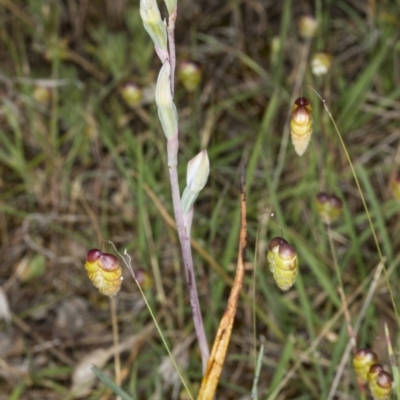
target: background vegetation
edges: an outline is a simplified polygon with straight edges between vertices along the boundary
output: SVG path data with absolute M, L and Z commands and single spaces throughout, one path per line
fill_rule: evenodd
M 389 282 L 399 309 L 400 201 L 393 198 L 391 187 L 400 169 L 400 1 L 260 1 L 178 0 L 176 35 L 178 62 L 190 59 L 201 64 L 204 79 L 196 92 L 188 95 L 178 81 L 175 95 L 180 119 L 180 176 L 183 185 L 187 161 L 206 147 L 212 164 L 209 182 L 196 203 L 193 226 L 194 254 L 200 297 L 209 343 L 213 340 L 234 274 L 239 225 L 239 164 L 244 161 L 247 165 L 248 215 L 248 274 L 217 399 L 249 398 L 254 376 L 252 280 L 259 215 L 266 211 L 275 213 L 273 218 L 264 217 L 260 232 L 256 295 L 257 313 L 257 346 L 263 343 L 265 352 L 259 379 L 259 398 L 267 399 L 299 359 L 303 360 L 280 391 L 280 399 L 326 399 L 349 338 L 337 290 L 338 282 L 325 224 L 320 220 L 313 200 L 321 189 L 338 196 L 343 200 L 343 214 L 333 227 L 334 247 L 353 323 L 364 303 L 379 256 L 349 165 L 323 104 L 307 86 L 301 90 L 313 105 L 314 132 L 311 144 L 304 157 L 297 157 L 289 140 L 288 115 L 302 85 L 308 84 L 321 94 L 338 123 L 361 183 L 386 262 L 387 278 L 380 280 L 357 337 L 357 346 L 374 348 L 384 364 L 388 361 L 382 323 L 387 322 L 397 351 L 398 327 L 388 289 Z M 142 268 L 152 277 L 153 285 L 147 289 L 148 299 L 194 394 L 201 379 L 201 360 L 196 346 L 176 233 L 167 220 L 172 211 L 166 162 L 165 141 L 154 107 L 154 84 L 160 65 L 139 17 L 137 0 L 76 1 L 38 0 L 20 1 L 0 0 L 0 235 L 1 255 L 0 282 L 11 312 L 0 325 L 0 399 L 70 399 L 71 377 L 76 366 L 93 350 L 113 347 L 109 300 L 99 295 L 88 279 L 83 266 L 87 250 L 100 247 L 102 240 L 112 240 L 120 251 L 128 249 L 134 269 Z M 157 333 L 149 327 L 151 317 L 126 270 L 125 279 L 117 299 L 120 342 L 135 341 L 120 354 L 124 389 L 136 399 L 186 399 Z M 282 233 L 298 251 L 300 272 L 295 286 L 285 294 L 277 288 L 264 260 L 268 240 Z M 349 362 L 345 364 L 336 399 L 359 399 L 358 388 Z M 331 72 L 322 77 L 313 76 L 308 62 L 315 51 L 325 51 L 333 55 Z M 310 44 L 299 37 L 297 22 L 305 14 L 314 14 L 320 27 Z M 130 109 L 120 95 L 125 83 L 134 82 L 144 90 L 141 106 Z M 103 399 L 114 396 L 101 384 L 84 398 Z M 113 358 L 108 356 L 102 369 L 113 375 Z

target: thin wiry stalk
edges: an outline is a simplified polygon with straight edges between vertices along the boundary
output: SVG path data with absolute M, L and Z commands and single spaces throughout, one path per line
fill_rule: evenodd
M 203 369 L 204 373 L 209 357 L 209 350 L 204 328 L 198 297 L 192 254 L 189 235 L 187 235 L 184 224 L 181 205 L 177 170 L 176 166 L 169 166 L 169 172 L 171 187 L 174 212 L 182 253 L 183 261 L 185 269 L 185 275 L 188 288 L 194 323 L 201 354 Z
M 168 165 L 174 212 L 182 254 L 185 271 L 186 282 L 187 284 L 194 323 L 197 339 L 199 344 L 202 362 L 203 373 L 206 368 L 210 354 L 204 327 L 198 296 L 190 239 L 190 229 L 186 230 L 181 204 L 180 192 L 177 169 L 177 156 L 179 145 L 179 137 L 178 132 L 174 136 L 167 141 Z M 169 18 L 169 22 L 167 30 L 168 36 L 169 61 L 171 66 L 170 71 L 171 93 L 174 94 L 174 81 L 176 58 L 174 32 L 177 12 L 176 8 Z

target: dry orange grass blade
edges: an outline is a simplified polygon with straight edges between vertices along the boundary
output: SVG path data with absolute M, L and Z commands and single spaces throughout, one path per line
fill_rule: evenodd
M 226 310 L 221 320 L 219 327 L 201 386 L 200 391 L 196 400 L 213 400 L 223 366 L 230 339 L 238 302 L 243 281 L 245 269 L 245 263 L 244 263 L 247 238 L 246 211 L 245 173 L 244 165 L 242 166 L 241 175 L 241 224 L 239 244 L 239 250 L 236 274 L 227 305 Z

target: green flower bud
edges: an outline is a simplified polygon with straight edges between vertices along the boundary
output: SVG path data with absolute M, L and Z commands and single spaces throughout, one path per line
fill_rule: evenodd
M 170 15 L 174 12 L 177 7 L 177 0 L 164 0 L 168 10 L 169 15 Z
M 207 182 L 210 170 L 210 165 L 208 155 L 206 150 L 202 150 L 199 154 L 189 161 L 187 171 L 187 185 L 183 193 L 181 202 L 182 206 L 183 213 L 187 214 L 189 211 L 201 190 L 203 189 Z
M 167 60 L 163 65 L 160 71 L 157 81 L 155 96 L 156 103 L 158 107 L 158 113 L 160 121 L 167 139 L 169 139 L 175 135 L 178 131 L 178 117 L 176 107 L 173 101 L 173 97 L 171 92 L 170 79 L 170 64 Z
M 140 0 L 140 15 L 142 19 L 144 27 L 153 41 L 155 46 L 167 52 L 167 34 L 165 25 L 161 18 L 161 15 L 156 0 Z

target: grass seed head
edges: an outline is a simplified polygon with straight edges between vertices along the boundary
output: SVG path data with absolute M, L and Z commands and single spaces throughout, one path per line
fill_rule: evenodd
M 121 87 L 120 92 L 121 96 L 125 103 L 128 107 L 133 108 L 137 107 L 141 102 L 143 94 L 142 90 L 141 90 L 137 84 L 131 82 L 127 82 Z
M 195 91 L 199 85 L 201 81 L 202 77 L 202 71 L 200 67 L 197 63 L 190 61 L 184 61 L 179 65 L 178 72 L 178 76 L 184 87 L 186 91 L 190 93 Z
M 86 270 L 89 278 L 93 284 L 101 293 L 110 297 L 114 297 L 120 289 L 122 281 L 122 269 L 117 258 L 113 254 L 103 253 L 97 249 L 92 249 L 87 254 L 85 265 Z
M 353 358 L 353 367 L 357 377 L 362 383 L 366 383 L 368 380 L 368 373 L 372 365 L 377 364 L 378 362 L 378 358 L 376 354 L 372 351 L 368 349 L 361 349 L 356 352 Z
M 269 241 L 267 258 L 276 283 L 279 288 L 284 291 L 288 290 L 295 282 L 298 271 L 298 258 L 295 249 L 282 238 L 281 237 L 277 237 Z
M 318 27 L 318 24 L 316 20 L 313 16 L 309 15 L 305 15 L 301 17 L 300 17 L 298 25 L 299 33 L 300 37 L 304 39 L 310 39 L 314 37 Z
M 321 218 L 326 224 L 330 224 L 340 216 L 343 206 L 342 201 L 338 197 L 334 195 L 330 195 L 324 192 L 317 193 L 315 200 L 316 208 Z
M 313 55 L 310 65 L 311 63 L 311 69 L 313 74 L 317 76 L 324 75 L 329 71 L 332 63 L 332 57 L 330 54 L 322 52 L 318 52 Z
M 290 124 L 291 130 L 291 136 L 292 142 L 295 148 L 296 153 L 300 156 L 302 156 L 308 147 L 311 138 L 312 132 L 312 108 L 308 100 L 304 97 L 299 97 L 295 102 L 293 107 L 292 116 Z
M 386 372 L 380 364 L 375 364 L 370 367 L 368 374 L 368 385 L 372 396 L 374 400 L 384 400 L 388 399 L 391 393 L 392 389 L 393 378 L 390 373 Z

